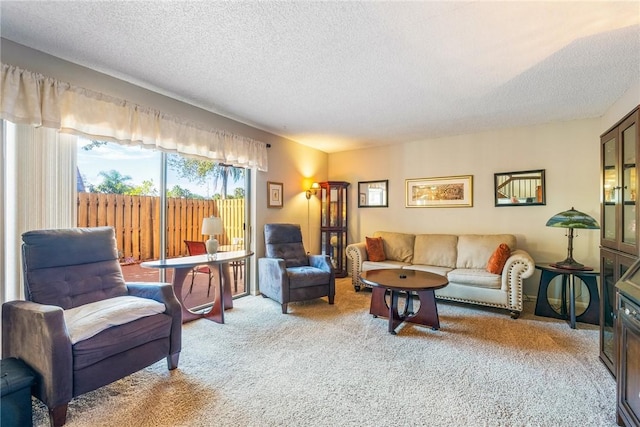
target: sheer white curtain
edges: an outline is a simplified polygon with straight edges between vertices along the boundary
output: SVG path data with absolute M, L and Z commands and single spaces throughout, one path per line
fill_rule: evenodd
M 0 169 L 2 176 L 0 194 L 2 201 L 2 218 L 0 222 L 0 235 L 4 249 L 0 261 L 0 277 L 4 286 L 2 290 L 2 302 L 22 298 L 20 251 L 22 232 L 34 229 L 74 227 L 76 223 L 76 136 L 59 134 L 57 130 L 3 122 L 2 155 Z
M 0 117 L 16 123 L 55 128 L 62 132 L 94 139 L 147 146 L 169 152 L 176 152 L 183 155 L 199 157 L 230 165 L 267 171 L 267 147 L 265 143 L 217 129 L 212 129 L 156 110 L 63 82 L 7 64 L 2 64 L 0 80 Z

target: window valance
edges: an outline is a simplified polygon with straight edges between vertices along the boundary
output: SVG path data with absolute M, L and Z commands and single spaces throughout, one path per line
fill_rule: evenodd
M 156 110 L 63 82 L 3 63 L 0 78 L 0 117 L 15 123 L 54 128 L 62 132 L 86 137 L 90 139 L 111 141 L 123 144 L 139 145 L 189 156 L 195 156 L 234 166 L 253 168 L 267 172 L 267 147 L 265 143 L 217 129 L 208 129 L 203 126 Z

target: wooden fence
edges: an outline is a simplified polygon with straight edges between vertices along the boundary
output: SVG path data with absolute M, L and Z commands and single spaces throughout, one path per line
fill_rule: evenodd
M 78 227 L 114 226 L 117 243 L 122 258 L 137 260 L 159 259 L 161 254 L 160 241 L 160 197 L 92 193 L 80 192 L 78 196 Z M 213 215 L 221 218 L 223 222 L 223 234 L 215 236 L 221 245 L 229 245 L 237 238 L 244 238 L 244 199 L 207 200 L 174 198 L 167 198 L 166 233 L 167 244 L 166 257 L 172 257 L 188 255 L 184 240 L 206 241 L 209 237 L 201 235 L 200 231 L 203 218 Z

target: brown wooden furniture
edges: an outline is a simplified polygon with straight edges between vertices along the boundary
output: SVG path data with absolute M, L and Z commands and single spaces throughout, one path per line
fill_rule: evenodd
M 535 309 L 535 315 L 563 319 L 568 320 L 571 328 L 576 329 L 576 322 L 582 322 L 594 324 L 599 324 L 599 292 L 596 277 L 600 274 L 589 267 L 579 270 L 572 270 L 557 268 L 550 264 L 536 264 L 536 269 L 541 270 L 541 275 Z M 562 276 L 561 293 L 561 304 L 558 312 L 550 303 L 548 297 L 548 289 L 553 279 L 558 276 Z M 589 303 L 585 310 L 581 313 L 577 314 L 575 305 L 576 286 L 581 286 L 582 282 L 585 284 L 589 295 Z M 567 294 L 566 296 L 567 285 L 569 289 L 569 310 L 567 310 Z
M 366 270 L 360 274 L 361 280 L 372 287 L 370 313 L 375 317 L 381 316 L 389 318 L 388 331 L 392 334 L 396 334 L 395 330 L 403 321 L 429 326 L 435 331 L 440 327 L 434 290 L 445 287 L 449 282 L 446 277 L 432 273 L 415 270 L 395 269 Z M 413 295 L 417 295 L 420 304 L 417 312 L 413 312 Z M 405 296 L 404 308 L 402 314 L 398 312 L 400 296 Z M 386 294 L 390 294 L 390 304 L 386 304 Z
M 233 308 L 232 294 L 230 284 L 229 263 L 248 258 L 254 254 L 249 251 L 235 251 L 231 252 L 219 252 L 213 256 L 205 255 L 200 255 L 143 262 L 140 266 L 146 268 L 158 268 L 163 269 L 174 268 L 172 283 L 176 297 L 182 306 L 182 323 L 202 318 L 206 318 L 219 323 L 224 323 L 224 310 Z M 196 307 L 187 308 L 183 302 L 182 289 L 184 281 L 193 268 L 202 265 L 218 268 L 219 276 L 219 283 L 215 293 L 213 301 Z
M 617 353 L 616 363 L 617 395 L 617 423 L 629 427 L 640 427 L 640 259 L 629 268 L 627 272 L 616 284 L 617 294 L 617 312 L 616 331 Z
M 346 250 L 347 242 L 348 219 L 347 200 L 347 189 L 350 183 L 341 181 L 320 182 L 319 196 L 321 204 L 321 254 L 329 256 L 336 277 L 347 277 L 347 272 Z
M 640 156 L 640 140 L 639 109 L 636 107 L 601 136 L 601 187 L 600 191 L 601 207 L 601 241 L 600 282 L 601 286 L 600 329 L 600 357 L 613 375 L 616 373 L 615 332 L 616 317 L 617 313 L 615 284 L 638 257 L 640 246 L 640 209 L 636 206 L 640 181 L 637 166 Z

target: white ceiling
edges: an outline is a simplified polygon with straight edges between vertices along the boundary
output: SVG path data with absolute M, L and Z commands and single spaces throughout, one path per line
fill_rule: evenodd
M 1 37 L 107 74 L 327 152 L 333 152 L 501 128 L 601 116 L 640 76 L 640 1 L 471 2 L 277 1 L 164 1 L 142 2 L 90 1 L 0 1 Z

